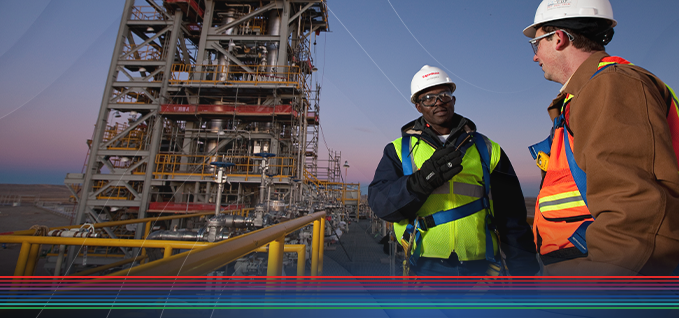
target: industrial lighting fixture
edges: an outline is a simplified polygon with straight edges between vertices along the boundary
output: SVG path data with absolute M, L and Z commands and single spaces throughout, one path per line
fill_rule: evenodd
M 114 117 L 116 118 L 120 118 L 121 116 L 120 112 L 118 111 L 116 111 Z
M 149 26 L 146 30 L 147 34 L 149 32 L 154 32 L 154 28 Z
M 146 72 L 146 69 L 144 67 L 140 67 L 139 70 L 139 72 Z
M 121 163 L 126 163 L 130 161 L 130 158 L 128 157 L 121 157 L 120 160 Z
M 312 70 L 312 72 L 314 72 L 318 71 L 318 68 L 317 67 L 313 67 Z
M 343 167 L 348 168 L 351 166 L 348 164 L 348 160 L 347 162 L 346 160 L 343 166 Z

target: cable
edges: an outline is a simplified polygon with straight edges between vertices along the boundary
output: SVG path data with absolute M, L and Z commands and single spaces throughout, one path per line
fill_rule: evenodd
M 464 79 L 449 69 L 442 63 L 435 58 L 421 43 L 414 35 L 405 23 L 392 4 L 389 0 L 387 0 L 393 10 L 399 19 L 410 34 L 420 46 L 429 56 L 446 70 L 453 75 L 458 78 L 462 81 L 476 88 L 489 92 L 503 94 L 512 94 L 527 91 L 528 89 L 524 90 L 508 92 L 504 92 L 489 90 L 479 86 L 475 85 L 468 81 Z
M 379 66 L 370 55 L 357 40 L 344 24 L 342 22 L 328 6 L 328 9 L 332 14 L 349 34 L 364 52 L 370 59 L 373 63 L 380 71 L 384 76 L 398 92 L 407 103 L 410 104 L 410 100 L 403 95 L 402 93 L 390 79 Z

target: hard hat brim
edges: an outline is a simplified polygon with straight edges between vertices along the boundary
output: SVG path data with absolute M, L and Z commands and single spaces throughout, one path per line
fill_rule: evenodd
M 550 19 L 536 23 L 531 24 L 523 30 L 523 34 L 527 37 L 531 39 L 535 37 L 537 30 L 537 26 L 550 22 L 560 20 L 570 19 L 589 18 L 593 18 L 606 20 L 611 21 L 611 27 L 615 27 L 617 25 L 617 21 L 615 19 L 605 18 L 600 17 L 602 16 L 590 15 L 585 15 L 581 16 L 567 17 L 555 19 Z

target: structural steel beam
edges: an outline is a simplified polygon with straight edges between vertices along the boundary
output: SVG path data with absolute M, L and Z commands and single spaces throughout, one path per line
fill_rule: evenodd
M 305 6 L 298 12 L 294 15 L 288 20 L 288 24 L 292 23 L 293 21 L 308 9 L 315 4 L 315 2 L 311 2 Z
M 272 9 L 276 8 L 280 8 L 280 1 L 273 1 L 267 5 L 260 7 L 256 10 L 230 23 L 220 27 L 216 29 L 214 33 L 221 33 L 231 28 L 247 21 L 254 17 L 262 14 L 267 12 Z
M 225 50 L 217 43 L 211 43 L 211 46 L 219 51 L 231 60 L 248 72 L 253 73 L 255 72 L 236 57 L 229 53 Z

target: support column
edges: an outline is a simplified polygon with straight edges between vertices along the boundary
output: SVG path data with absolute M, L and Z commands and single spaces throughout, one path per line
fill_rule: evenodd
M 99 146 L 102 142 L 107 123 L 109 112 L 108 106 L 111 96 L 113 87 L 113 83 L 116 79 L 118 74 L 117 65 L 118 67 L 118 60 L 122 53 L 123 46 L 128 29 L 127 23 L 134 6 L 134 0 L 126 0 L 113 53 L 105 86 L 105 90 L 102 99 L 93 137 L 82 189 L 74 224 L 81 224 L 84 220 L 85 212 L 87 208 L 89 196 L 93 185 L 92 177 L 99 172 L 97 161 Z
M 160 93 L 160 103 L 156 105 L 156 110 L 156 114 L 151 141 L 149 148 L 149 154 L 146 173 L 144 181 L 141 199 L 141 204 L 137 218 L 141 219 L 146 217 L 146 213 L 149 204 L 151 185 L 153 178 L 153 172 L 155 169 L 155 158 L 159 151 L 160 143 L 163 131 L 163 116 L 157 112 L 160 108 L 160 105 L 169 102 L 167 91 L 170 82 L 164 79 Z M 169 42 L 165 52 L 166 54 L 166 63 L 164 72 L 164 76 L 170 76 L 173 63 L 175 59 L 178 35 L 181 30 L 183 12 L 178 10 L 175 13 L 173 20 L 173 27 Z M 135 239 L 141 239 L 144 229 L 144 224 L 138 224 L 135 234 Z

